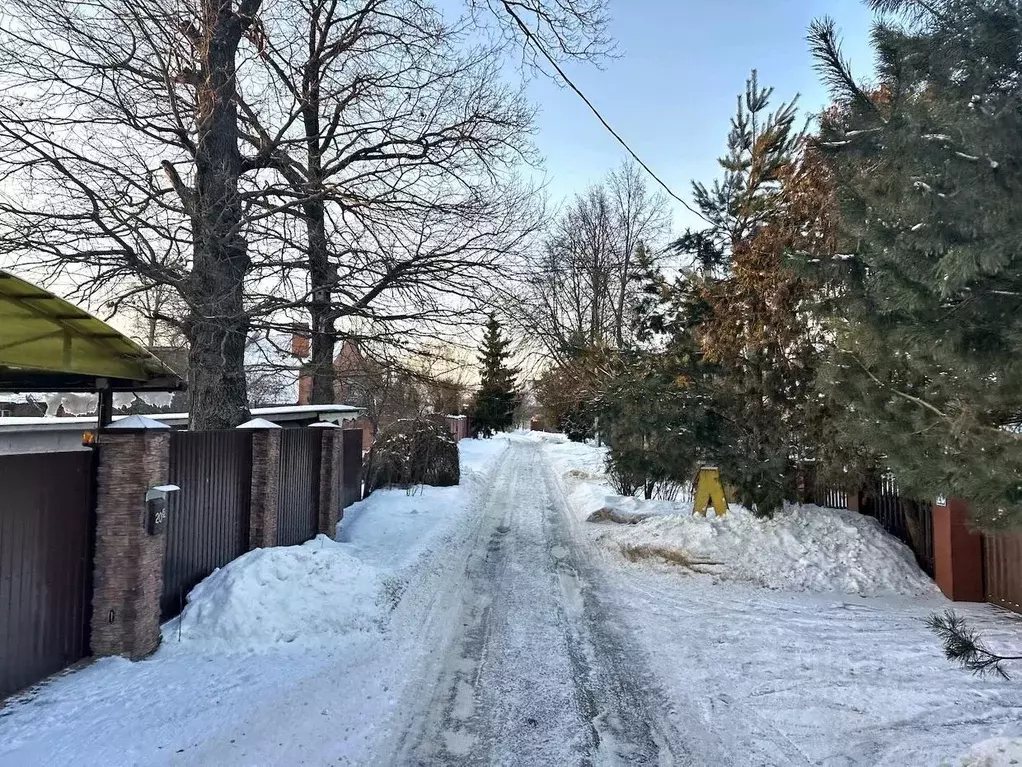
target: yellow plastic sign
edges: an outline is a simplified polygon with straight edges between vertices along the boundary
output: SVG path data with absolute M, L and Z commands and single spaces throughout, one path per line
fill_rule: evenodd
M 717 516 L 722 516 L 728 512 L 728 506 L 720 479 L 719 470 L 715 467 L 704 467 L 700 469 L 697 481 L 693 514 L 700 514 L 706 517 L 706 511 L 711 502 Z

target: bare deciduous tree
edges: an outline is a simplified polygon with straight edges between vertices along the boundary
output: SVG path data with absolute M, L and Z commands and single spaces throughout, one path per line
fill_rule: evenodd
M 247 414 L 243 351 L 248 324 L 242 287 L 251 262 L 244 224 L 243 174 L 255 171 L 263 160 L 241 154 L 237 114 L 240 47 L 255 32 L 260 0 L 97 0 L 90 2 L 10 0 L 0 23 L 0 171 L 4 180 L 0 245 L 22 265 L 43 267 L 50 277 L 65 275 L 87 296 L 104 290 L 120 280 L 173 287 L 188 306 L 182 325 L 189 342 L 192 428 L 219 428 L 237 425 Z
M 454 327 L 476 311 L 501 259 L 522 246 L 539 219 L 535 191 L 515 179 L 515 165 L 535 159 L 529 139 L 532 115 L 518 84 L 505 80 L 505 60 L 512 46 L 549 46 L 559 58 L 594 58 L 606 49 L 603 0 L 531 0 L 512 3 L 466 0 L 467 17 L 448 22 L 430 1 L 418 0 L 97 0 L 91 2 L 10 0 L 0 23 L 0 255 L 75 285 L 80 298 L 149 313 L 150 322 L 180 327 L 189 342 L 193 429 L 233 426 L 246 416 L 244 349 L 250 330 L 286 330 L 311 318 L 316 401 L 332 400 L 332 355 L 337 337 L 369 333 L 376 341 L 392 341 Z M 177 300 L 140 300 L 145 291 L 171 291 Z
M 503 64 L 511 46 L 524 41 L 504 35 L 508 11 L 498 4 L 488 8 L 499 15 L 486 17 L 481 4 L 469 2 L 470 16 L 449 21 L 432 5 L 414 0 L 282 0 L 266 23 L 265 59 L 277 97 L 277 122 L 288 130 L 274 131 L 258 123 L 263 117 L 249 109 L 255 142 L 273 156 L 282 200 L 305 197 L 300 209 L 289 210 L 301 219 L 299 226 L 275 226 L 266 234 L 285 233 L 285 248 L 304 255 L 282 271 L 291 289 L 286 299 L 275 284 L 268 305 L 276 312 L 306 308 L 311 322 L 312 401 L 325 402 L 333 398 L 333 351 L 339 337 L 347 337 L 352 325 L 399 326 L 404 334 L 435 335 L 438 325 L 457 328 L 483 305 L 498 269 L 538 228 L 541 212 L 535 190 L 518 182 L 513 172 L 517 164 L 536 161 L 530 141 L 532 112 L 519 85 L 506 81 Z M 533 13 L 551 42 L 556 35 L 564 56 L 596 56 L 605 21 L 599 13 L 602 2 L 543 2 L 520 6 L 517 11 Z M 488 17 L 500 33 L 466 46 L 466 40 Z
M 641 242 L 653 253 L 660 252 L 670 230 L 670 217 L 666 197 L 650 192 L 638 168 L 627 163 L 608 175 L 605 181 L 576 196 L 561 212 L 538 252 L 525 260 L 515 295 L 508 301 L 510 314 L 520 326 L 543 347 L 543 353 L 560 360 L 590 346 L 623 345 L 628 339 L 630 310 L 636 287 L 634 255 Z

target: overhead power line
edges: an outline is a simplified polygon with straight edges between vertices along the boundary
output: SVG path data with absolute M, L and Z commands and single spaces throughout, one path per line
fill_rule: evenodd
M 545 48 L 506 0 L 502 0 L 502 4 L 507 12 L 514 20 L 529 42 L 550 64 L 568 87 L 572 89 L 596 117 L 604 127 L 621 145 L 628 153 L 645 171 L 651 178 L 665 190 L 668 195 L 680 203 L 688 210 L 704 221 L 708 221 L 704 215 L 676 193 L 646 164 L 617 131 L 613 128 L 587 96 L 579 89 L 554 58 Z

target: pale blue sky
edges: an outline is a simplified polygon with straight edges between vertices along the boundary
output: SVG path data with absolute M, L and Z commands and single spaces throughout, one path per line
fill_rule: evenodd
M 761 84 L 774 86 L 778 101 L 801 93 L 800 104 L 805 111 L 817 112 L 829 102 L 813 66 L 804 35 L 811 20 L 826 14 L 834 17 L 843 34 L 846 53 L 861 76 L 869 76 L 873 66 L 868 44 L 871 15 L 861 0 L 609 0 L 613 34 L 621 57 L 605 63 L 603 71 L 579 64 L 566 67 L 573 79 L 647 163 L 677 193 L 688 199 L 691 179 L 709 180 L 717 173 L 716 158 L 722 153 L 735 100 L 752 68 L 758 69 Z M 530 86 L 532 98 L 541 107 L 536 142 L 546 158 L 550 194 L 555 201 L 584 187 L 621 162 L 626 154 L 573 92 L 539 80 Z M 697 222 L 676 205 L 675 229 Z

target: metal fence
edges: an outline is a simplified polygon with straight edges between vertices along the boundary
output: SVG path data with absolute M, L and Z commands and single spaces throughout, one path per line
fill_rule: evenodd
M 225 565 L 248 550 L 252 461 L 252 434 L 247 431 L 221 431 L 199 432 L 176 431 L 171 434 L 169 471 L 169 481 L 182 489 L 172 495 L 168 508 L 167 537 L 161 612 L 163 620 L 176 616 L 183 608 L 189 591 L 217 568 Z
M 300 544 L 314 537 L 318 530 L 318 499 L 320 483 L 321 443 L 322 430 L 316 429 L 293 428 L 280 430 L 280 470 L 277 521 L 277 545 L 284 546 Z
M 817 505 L 829 508 L 848 509 L 848 492 L 839 489 L 827 487 L 816 488 L 813 495 L 814 501 Z
M 888 473 L 881 476 L 876 492 L 865 497 L 862 506 L 862 511 L 875 517 L 884 529 L 902 541 L 912 549 L 922 570 L 932 577 L 934 576 L 934 561 L 932 507 L 930 502 L 906 497 L 901 495 L 895 478 Z
M 92 450 L 18 455 L 0 455 L 0 651 L 0 697 L 4 697 L 70 665 L 87 655 L 91 597 L 94 482 Z
M 342 508 L 346 508 L 361 499 L 362 495 L 363 469 L 363 431 L 359 429 L 347 429 L 342 432 L 342 476 L 343 480 L 342 497 Z

